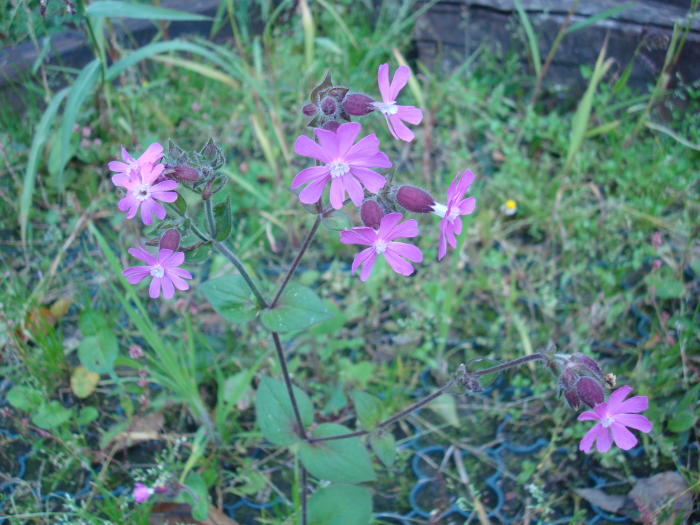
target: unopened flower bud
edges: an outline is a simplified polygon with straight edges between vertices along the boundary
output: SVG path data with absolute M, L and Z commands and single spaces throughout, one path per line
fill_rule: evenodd
M 326 115 L 333 115 L 337 108 L 337 102 L 331 97 L 327 97 L 322 100 L 321 105 L 321 111 Z
M 379 228 L 381 220 L 384 214 L 379 204 L 374 200 L 367 200 L 361 204 L 360 213 L 363 224 L 376 230 Z
M 168 229 L 163 235 L 160 240 L 159 247 L 161 249 L 168 249 L 173 251 L 177 251 L 179 247 L 181 237 L 179 233 L 176 229 Z
M 576 392 L 581 400 L 592 408 L 604 401 L 604 392 L 602 386 L 597 381 L 590 377 L 581 377 L 576 384 Z
M 183 183 L 188 183 L 195 182 L 200 178 L 199 172 L 195 169 L 191 167 L 184 165 L 179 165 L 170 169 L 166 174 L 167 177 L 178 182 Z
M 596 361 L 589 357 L 583 354 L 578 353 L 574 355 L 575 362 L 580 366 L 587 369 L 592 372 L 597 376 L 601 376 L 602 373 Z
M 305 104 L 302 109 L 302 113 L 307 116 L 313 116 L 317 113 L 317 109 L 315 104 Z
M 411 186 L 401 186 L 396 193 L 396 199 L 399 204 L 400 205 L 407 210 L 416 213 L 429 213 L 433 212 L 433 207 L 435 203 L 434 199 L 425 191 L 420 188 Z
M 564 396 L 569 406 L 573 409 L 577 409 L 580 404 L 580 399 L 575 389 L 564 392 Z
M 366 95 L 358 93 L 348 93 L 343 100 L 343 108 L 349 115 L 362 116 L 369 114 L 375 109 L 373 105 L 374 101 L 372 98 Z

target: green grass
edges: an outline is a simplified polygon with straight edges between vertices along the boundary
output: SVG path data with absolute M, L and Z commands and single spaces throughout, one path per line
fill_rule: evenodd
M 622 481 L 620 492 L 631 490 L 634 478 L 677 469 L 696 492 L 699 464 L 687 446 L 696 440 L 698 322 L 700 193 L 697 168 L 700 153 L 669 134 L 638 126 L 641 117 L 663 125 L 687 143 L 700 144 L 697 88 L 681 86 L 672 91 L 639 93 L 604 76 L 583 99 L 561 101 L 543 91 L 536 106 L 526 111 L 534 79 L 522 66 L 524 57 L 482 51 L 469 67 L 444 75 L 411 63 L 418 82 L 401 94 L 402 104 L 418 97 L 434 121 L 409 145 L 391 143 L 382 118 L 371 116 L 361 122 L 395 163 L 394 181 L 423 186 L 441 199 L 455 173 L 470 167 L 476 174 L 477 211 L 468 220 L 457 250 L 436 265 L 437 230 L 434 218 L 419 217 L 422 235 L 418 242 L 426 257 L 413 278 L 402 278 L 380 265 L 366 285 L 348 273 L 356 249 L 340 244 L 336 231 L 322 228 L 302 262 L 298 279 L 335 305 L 337 318 L 287 340 L 294 383 L 307 392 L 325 420 L 353 425 L 350 391 L 357 388 L 383 398 L 390 414 L 410 404 L 428 369 L 428 389 L 440 384 L 462 361 L 512 359 L 555 342 L 561 351 L 593 354 L 618 380 L 649 396 L 654 431 L 641 439 L 645 452 L 635 457 L 618 451 L 585 459 L 576 447 L 586 428 L 556 395 L 556 380 L 542 369 L 525 367 L 505 375 L 506 382 L 489 396 L 463 396 L 456 392 L 392 428 L 400 444 L 421 429 L 420 444 L 453 446 L 463 455 L 467 482 L 451 460 L 443 468 L 445 502 L 459 498 L 472 510 L 490 493 L 483 480 L 497 469 L 521 511 L 529 504 L 532 519 L 545 520 L 575 515 L 582 524 L 594 514 L 573 489 L 592 487 L 587 470 Z M 349 3 L 311 3 L 306 17 L 283 14 L 261 34 L 221 44 L 192 39 L 195 56 L 181 51 L 129 64 L 107 91 L 98 80 L 97 89 L 41 124 L 41 112 L 0 108 L 0 212 L 4 218 L 2 240 L 2 388 L 20 387 L 1 421 L 0 472 L 14 477 L 21 455 L 28 466 L 0 512 L 11 523 L 148 523 L 148 506 L 135 506 L 128 492 L 134 480 L 152 484 L 199 474 L 216 500 L 297 501 L 299 482 L 291 455 L 263 442 L 252 407 L 257 375 L 282 376 L 268 337 L 253 324 L 225 324 L 197 290 L 197 282 L 232 271 L 224 258 L 187 263 L 195 276 L 193 289 L 171 301 L 150 301 L 144 288 L 125 285 L 117 273 L 130 262 L 126 250 L 140 239 L 141 228 L 122 218 L 106 166 L 124 144 L 135 151 L 168 138 L 193 150 L 213 136 L 226 153 L 228 183 L 220 198 L 231 197 L 235 223 L 230 245 L 267 289 L 280 279 L 313 219 L 287 189 L 292 176 L 307 164 L 292 153 L 294 138 L 307 131 L 301 110 L 309 91 L 329 68 L 336 82 L 375 95 L 377 65 L 406 55 L 416 13 L 406 4 L 398 12 L 384 2 L 375 21 Z M 83 400 L 73 394 L 71 382 L 85 336 L 86 311 L 102 314 L 119 347 L 113 369 L 100 375 L 96 390 Z M 409 511 L 408 495 L 415 481 L 410 468 L 411 452 L 403 449 L 393 469 L 380 468 L 374 488 L 375 511 Z M 502 435 L 512 443 L 529 444 L 542 437 L 548 445 L 524 456 L 506 454 L 500 466 L 480 448 L 498 438 L 495 430 L 508 417 Z M 155 414 L 163 415 L 161 438 L 124 448 L 118 436 L 135 423 L 153 429 Z M 280 506 L 260 514 L 259 523 L 294 523 L 292 507 Z M 64 134 L 71 120 L 89 129 L 89 146 L 81 146 L 79 133 Z M 507 198 L 517 201 L 517 214 L 507 217 L 499 210 Z M 42 498 L 55 490 L 79 495 L 76 500 Z M 141 344 L 147 357 L 131 360 L 128 347 Z M 39 82 L 28 78 L 27 98 L 42 92 Z M 236 35 L 250 30 L 236 11 Z M 139 370 L 148 373 L 150 386 L 139 386 Z M 594 64 L 582 64 L 582 74 L 591 80 Z M 650 239 L 661 232 L 663 244 L 655 249 Z

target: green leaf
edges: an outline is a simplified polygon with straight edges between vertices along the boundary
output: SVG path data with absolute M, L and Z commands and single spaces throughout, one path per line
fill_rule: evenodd
M 7 393 L 7 400 L 14 408 L 25 411 L 34 411 L 41 405 L 44 399 L 44 395 L 39 391 L 28 386 L 16 385 Z
M 536 75 L 539 76 L 542 67 L 540 55 L 537 38 L 529 19 L 520 1 L 521 0 L 515 0 L 515 7 L 525 31 Z
M 358 418 L 362 427 L 368 430 L 372 430 L 376 425 L 382 419 L 383 407 L 380 399 L 365 392 L 359 391 L 353 391 L 351 394 L 357 415 Z
M 78 347 L 78 356 L 81 363 L 85 368 L 98 374 L 110 374 L 113 370 L 113 365 L 118 353 L 118 342 L 114 332 L 108 329 L 103 329 L 96 334 L 84 338 L 80 343 Z
M 114 0 L 102 0 L 90 4 L 87 8 L 88 16 L 99 17 L 126 18 L 180 21 L 207 21 L 212 18 L 202 15 L 164 8 L 141 3 L 136 4 L 132 3 Z
M 664 299 L 674 299 L 683 297 L 685 293 L 685 288 L 682 282 L 675 279 L 652 276 L 647 281 L 649 286 L 653 287 L 657 298 Z
M 309 525 L 368 525 L 372 518 L 372 499 L 370 490 L 360 486 L 338 484 L 318 489 L 313 495 L 308 502 Z
M 85 66 L 81 71 L 72 86 L 64 110 L 60 131 L 60 141 L 59 145 L 61 153 L 60 162 L 58 166 L 58 187 L 61 192 L 65 189 L 65 181 L 63 177 L 63 171 L 67 163 L 70 159 L 70 142 L 73 131 L 73 127 L 77 120 L 78 113 L 82 105 L 90 94 L 97 79 L 100 68 L 100 64 L 99 60 L 95 59 Z
M 245 322 L 251 319 L 255 316 L 257 310 L 257 306 L 245 280 L 241 275 L 229 275 L 213 279 L 199 285 L 200 291 L 218 313 L 226 320 L 235 323 L 240 323 Z
M 83 399 L 89 397 L 94 392 L 99 381 L 99 374 L 89 370 L 83 366 L 78 366 L 72 372 L 70 381 L 71 389 L 76 397 Z
M 305 442 L 300 443 L 299 454 L 300 460 L 308 471 L 315 476 L 330 481 L 344 483 L 358 483 L 375 480 L 375 476 L 369 455 L 362 441 L 357 437 L 309 443 Z M 352 431 L 341 424 L 326 423 L 318 426 L 312 433 L 313 437 L 330 437 L 348 433 Z
M 31 419 L 34 424 L 41 428 L 48 430 L 55 428 L 68 421 L 71 416 L 71 411 L 63 406 L 57 401 L 56 400 L 42 404 Z
M 95 407 L 91 406 L 86 406 L 81 409 L 77 418 L 78 425 L 86 425 L 97 419 L 99 415 L 98 411 Z
M 205 482 L 201 476 L 195 472 L 191 472 L 187 477 L 185 485 L 191 490 L 182 492 L 183 500 L 191 505 L 192 511 L 192 516 L 195 520 L 202 521 L 207 519 L 209 510 L 209 497 L 207 487 Z
M 313 290 L 295 283 L 290 283 L 285 290 L 277 305 L 272 309 L 267 309 L 261 312 L 261 322 L 268 330 L 279 332 L 285 332 L 302 330 L 316 323 L 331 318 L 322 300 L 317 296 Z
M 232 215 L 230 202 L 230 198 L 227 198 L 226 200 L 214 206 L 214 216 L 216 231 L 215 240 L 221 242 L 225 241 L 231 233 L 232 229 Z
M 79 325 L 81 333 L 85 336 L 91 336 L 96 334 L 103 330 L 109 329 L 109 326 L 104 315 L 99 312 L 92 310 L 83 310 L 80 315 Z
M 668 424 L 668 429 L 675 433 L 680 433 L 688 430 L 693 427 L 698 419 L 698 412 L 696 408 L 698 393 L 700 390 L 700 384 L 697 384 L 687 392 L 678 404 L 671 419 Z
M 572 25 L 563 33 L 566 35 L 595 24 L 600 21 L 614 16 L 636 5 L 635 2 L 629 2 L 622 5 L 613 7 L 598 13 L 582 21 Z
M 60 105 L 64 98 L 68 95 L 70 88 L 64 88 L 55 95 L 44 112 L 34 134 L 27 162 L 27 165 L 23 181 L 19 205 L 19 220 L 22 240 L 26 242 L 26 234 L 29 212 L 32 206 L 32 200 L 38 167 L 39 157 L 41 150 L 48 137 L 55 116 Z
M 343 231 L 352 227 L 352 222 L 348 215 L 343 210 L 335 210 L 322 217 L 322 225 L 327 229 L 333 231 Z
M 275 445 L 287 446 L 297 442 L 301 439 L 296 430 L 297 424 L 295 414 L 285 384 L 281 381 L 268 377 L 263 377 L 256 394 L 256 419 L 264 437 Z M 305 427 L 310 425 L 313 421 L 313 407 L 307 395 L 298 388 L 293 386 L 293 389 L 299 410 L 301 419 Z
M 428 408 L 443 418 L 447 423 L 456 428 L 460 426 L 459 418 L 457 412 L 456 401 L 454 396 L 450 394 L 443 394 L 443 395 L 431 402 L 428 406 Z
M 372 449 L 377 456 L 387 468 L 392 466 L 394 462 L 396 454 L 396 445 L 394 436 L 388 431 L 387 431 L 376 434 L 372 434 L 369 441 Z

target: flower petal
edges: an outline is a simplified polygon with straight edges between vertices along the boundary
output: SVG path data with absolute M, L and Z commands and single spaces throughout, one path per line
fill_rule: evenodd
M 353 262 L 351 268 L 351 274 L 354 274 L 358 267 L 365 263 L 365 262 L 369 260 L 373 253 L 376 255 L 376 251 L 372 246 L 361 251 L 354 257 Z
M 591 452 L 593 444 L 598 435 L 600 425 L 596 424 L 584 435 L 579 444 L 579 449 L 587 454 Z
M 613 414 L 620 412 L 619 407 L 626 397 L 632 392 L 632 388 L 626 385 L 623 385 L 610 394 L 608 401 L 608 413 Z
M 128 249 L 128 253 L 134 257 L 146 263 L 151 266 L 155 265 L 157 263 L 157 259 L 149 252 L 145 248 L 139 246 Z
M 368 168 L 353 166 L 350 171 L 363 185 L 370 193 L 376 194 L 386 183 L 386 178 L 383 176 Z
M 145 278 L 150 275 L 150 266 L 133 266 L 125 269 L 122 273 L 130 284 L 136 284 L 140 282 Z
M 612 437 L 609 428 L 610 427 L 606 428 L 601 425 L 595 425 L 599 428 L 598 433 L 596 446 L 598 451 L 602 453 L 607 452 L 611 448 L 612 442 Z
M 319 160 L 325 163 L 329 163 L 332 159 L 317 143 L 307 136 L 301 135 L 296 140 L 294 146 L 294 152 L 298 155 L 304 156 Z
M 345 177 L 331 178 L 331 183 L 329 195 L 329 199 L 331 204 L 334 209 L 340 209 L 343 207 L 345 192 L 346 194 L 345 181 Z
M 408 142 L 412 141 L 414 139 L 415 135 L 403 122 L 397 114 L 393 114 L 388 116 L 395 137 L 401 140 Z
M 391 92 L 390 84 L 389 79 L 389 67 L 386 63 L 379 66 L 378 71 L 378 87 L 383 100 L 386 103 L 393 102 L 390 96 Z
M 419 235 L 418 222 L 414 219 L 409 219 L 402 223 L 396 225 L 389 231 L 383 233 L 383 237 L 388 240 L 393 240 L 399 238 L 411 238 Z
M 339 142 L 335 131 L 328 130 L 320 128 L 315 128 L 314 133 L 319 143 L 322 150 L 328 158 L 328 162 L 339 157 Z
M 648 396 L 634 396 L 619 404 L 616 413 L 635 413 L 644 411 L 648 409 Z
M 306 184 L 321 177 L 329 175 L 329 171 L 328 167 L 324 165 L 325 166 L 313 166 L 305 169 L 299 172 L 294 178 L 291 184 L 291 188 L 294 189 L 304 184 Z
M 624 426 L 613 421 L 609 428 L 611 432 L 613 440 L 618 447 L 623 450 L 628 450 L 634 447 L 638 441 L 636 437 Z
M 160 293 L 162 278 L 154 277 L 151 282 L 149 286 L 149 296 L 154 299 L 159 297 Z
M 361 125 L 356 122 L 348 122 L 339 126 L 335 133 L 336 134 L 337 152 L 338 156 L 344 158 L 351 148 L 361 130 Z
M 401 257 L 395 252 L 391 248 L 391 243 L 386 249 L 383 254 L 388 263 L 393 270 L 397 273 L 407 276 L 412 274 L 414 270 L 413 266 L 407 261 Z
M 351 174 L 347 174 L 342 177 L 343 183 L 354 205 L 358 207 L 362 205 L 362 202 L 364 198 L 364 191 L 362 186 L 358 180 Z
M 395 72 L 389 90 L 390 100 L 395 101 L 399 93 L 405 86 L 411 74 L 411 71 L 409 67 L 405 65 L 401 65 Z
M 158 143 L 151 143 L 147 148 L 145 152 L 141 155 L 137 161 L 139 165 L 151 164 L 155 163 L 161 159 L 163 155 L 163 146 Z
M 419 125 L 423 118 L 423 114 L 420 109 L 413 106 L 406 106 L 398 105 L 396 115 L 402 120 L 414 125 Z
M 150 189 L 151 193 L 158 192 L 163 192 L 175 190 L 178 186 L 177 182 L 173 180 L 165 180 L 153 185 Z
M 589 411 L 585 411 L 578 416 L 577 420 L 580 421 L 595 420 L 599 420 L 600 418 L 595 412 Z
M 320 199 L 323 192 L 325 186 L 330 176 L 327 176 L 316 180 L 307 185 L 299 194 L 300 201 L 305 204 L 311 204 L 316 203 Z
M 423 261 L 423 255 L 420 249 L 416 246 L 408 243 L 398 242 L 390 242 L 387 249 L 390 249 L 397 254 L 410 260 L 417 263 Z
M 372 249 L 372 251 L 363 264 L 360 276 L 360 280 L 364 282 L 368 279 L 371 274 L 373 268 L 376 261 L 377 255 L 376 251 Z
M 180 251 L 174 252 L 171 250 L 163 249 L 159 251 L 159 256 L 158 258 L 162 266 L 169 269 L 172 268 L 177 267 L 183 264 L 185 257 L 185 253 Z
M 357 227 L 350 230 L 345 230 L 340 233 L 340 242 L 346 244 L 355 244 L 371 246 L 376 239 L 377 235 L 373 229 L 368 227 Z
M 108 164 L 108 169 L 113 172 L 122 173 L 128 174 L 129 167 L 126 163 L 118 161 L 110 161 Z
M 163 296 L 165 299 L 169 299 L 173 297 L 174 293 L 174 289 L 173 282 L 167 274 L 162 278 L 162 283 Z
M 174 286 L 179 290 L 185 290 L 189 289 L 189 284 L 180 277 L 174 274 L 170 271 L 166 272 L 166 273 L 171 280 Z
M 475 207 L 476 201 L 474 197 L 470 197 L 463 200 L 458 204 L 458 208 L 461 215 L 466 215 L 470 214 L 474 211 Z
M 637 414 L 618 414 L 614 416 L 615 422 L 620 424 L 640 431 L 646 433 L 650 432 L 653 428 L 653 424 L 644 416 Z

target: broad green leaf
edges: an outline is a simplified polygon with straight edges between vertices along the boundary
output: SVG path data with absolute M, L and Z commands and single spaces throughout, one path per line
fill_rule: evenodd
M 108 329 L 102 329 L 97 334 L 85 337 L 80 343 L 78 347 L 78 356 L 81 363 L 86 369 L 99 374 L 107 374 L 113 372 L 113 365 L 118 353 L 118 342 L 114 332 Z
M 283 382 L 269 377 L 263 377 L 256 394 L 256 419 L 265 438 L 276 445 L 287 446 L 297 442 L 301 439 L 297 431 L 297 422 L 293 408 L 289 398 L 286 386 Z M 307 395 L 299 389 L 293 386 L 293 389 L 299 410 L 301 419 L 305 427 L 309 426 L 313 420 L 313 407 Z
M 241 275 L 229 275 L 213 279 L 199 285 L 200 291 L 216 311 L 220 315 L 228 321 L 235 323 L 240 323 L 245 322 L 251 319 L 255 316 L 257 310 L 257 306 L 245 280 Z
M 77 423 L 80 425 L 86 425 L 97 419 L 99 415 L 98 411 L 95 407 L 91 406 L 86 406 L 81 409 L 77 418 Z
M 656 297 L 662 299 L 674 299 L 683 297 L 685 293 L 685 288 L 682 282 L 675 279 L 652 276 L 646 280 L 648 285 L 654 288 Z
M 383 411 L 383 407 L 380 399 L 365 392 L 359 391 L 353 391 L 352 394 L 353 403 L 359 420 L 362 427 L 371 431 L 382 418 Z
M 92 310 L 83 310 L 80 315 L 79 325 L 81 333 L 85 336 L 91 336 L 96 334 L 103 330 L 109 329 L 109 326 L 105 317 L 102 313 Z
M 268 330 L 279 332 L 285 332 L 302 330 L 316 323 L 327 319 L 331 317 L 321 299 L 310 289 L 295 283 L 290 283 L 285 290 L 277 305 L 272 309 L 267 309 L 261 312 L 261 322 Z
M 87 369 L 83 366 L 78 366 L 72 371 L 70 382 L 72 390 L 76 397 L 83 399 L 88 397 L 94 392 L 99 381 L 99 374 Z
M 92 91 L 94 85 L 98 77 L 100 66 L 99 60 L 95 59 L 85 66 L 81 71 L 72 86 L 64 110 L 60 131 L 60 141 L 59 145 L 61 153 L 60 162 L 58 168 L 58 187 L 61 192 L 65 189 L 65 182 L 63 176 L 63 171 L 67 163 L 70 159 L 70 142 L 73 131 L 73 127 L 76 122 L 80 108 Z
M 668 429 L 673 432 L 678 433 L 686 431 L 693 427 L 698 419 L 699 415 L 697 410 L 698 394 L 700 390 L 700 384 L 697 384 L 687 392 L 678 404 L 668 425 Z
M 428 406 L 428 408 L 440 416 L 449 424 L 454 427 L 459 427 L 459 418 L 457 412 L 455 396 L 449 394 L 444 394 L 431 402 Z
M 372 519 L 372 499 L 370 490 L 366 488 L 352 485 L 339 484 L 317 489 L 308 502 L 309 525 L 368 525 Z
M 362 441 L 357 436 L 352 438 L 340 439 L 310 443 L 302 442 L 299 449 L 299 456 L 303 465 L 310 473 L 319 478 L 341 483 L 358 483 L 375 480 L 375 476 L 369 455 Z M 312 433 L 313 437 L 330 437 L 348 433 L 352 431 L 341 424 L 326 423 L 318 426 Z
M 183 500 L 191 505 L 192 511 L 192 518 L 199 521 L 206 520 L 209 512 L 209 496 L 206 484 L 202 476 L 192 471 L 187 477 L 185 484 L 190 490 L 182 492 Z
M 128 2 L 113 0 L 103 0 L 94 2 L 87 6 L 87 16 L 98 17 L 126 18 L 180 21 L 207 21 L 212 19 L 203 15 L 159 7 L 141 3 L 136 4 Z
M 371 435 L 369 440 L 372 449 L 377 456 L 387 468 L 392 467 L 396 454 L 396 445 L 394 436 L 388 430 L 380 433 Z
M 232 215 L 230 203 L 230 198 L 227 198 L 226 200 L 214 206 L 214 218 L 216 230 L 215 240 L 221 242 L 225 241 L 231 233 L 232 229 Z
M 16 385 L 7 393 L 7 400 L 14 408 L 25 411 L 34 411 L 40 406 L 44 399 L 43 393 L 28 386 Z
M 50 430 L 59 426 L 69 420 L 71 416 L 71 411 L 63 406 L 58 401 L 54 400 L 47 403 L 42 404 L 34 414 L 31 419 L 34 424 L 43 429 Z
M 26 242 L 26 233 L 29 214 L 32 203 L 32 199 L 38 167 L 39 157 L 42 148 L 48 137 L 55 116 L 60 105 L 64 98 L 68 95 L 70 88 L 64 88 L 55 95 L 44 112 L 34 134 L 27 162 L 27 166 L 23 180 L 22 189 L 19 205 L 19 220 L 22 240 Z

